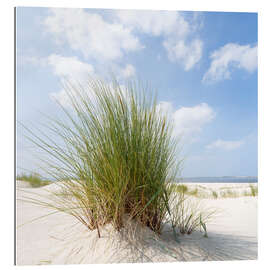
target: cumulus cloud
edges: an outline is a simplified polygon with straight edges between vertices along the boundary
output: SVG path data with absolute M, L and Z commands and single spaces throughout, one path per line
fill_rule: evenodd
M 193 33 L 196 32 L 197 19 L 195 18 L 190 22 L 186 20 L 182 14 L 176 11 L 157 11 L 121 10 L 114 12 L 120 21 L 120 22 L 130 27 L 135 30 L 155 36 L 163 36 L 163 45 L 168 55 L 169 61 L 181 63 L 186 71 L 191 69 L 201 58 L 202 54 L 203 42 L 197 38 L 191 38 Z
M 24 55 L 20 57 L 21 64 L 26 65 L 30 64 L 37 67 L 46 68 L 51 68 L 52 74 L 58 77 L 62 80 L 63 79 L 74 80 L 82 82 L 90 76 L 95 76 L 95 71 L 94 66 L 90 64 L 82 61 L 76 56 L 68 57 L 57 54 L 51 54 L 50 56 L 44 57 L 30 56 Z
M 176 11 L 143 11 L 121 10 L 112 11 L 111 15 L 106 17 L 93 11 L 78 9 L 68 9 L 52 8 L 43 22 L 46 31 L 53 36 L 53 40 L 59 44 L 65 44 L 75 51 L 81 53 L 85 60 L 95 64 L 95 70 L 91 64 L 82 61 L 75 57 L 65 57 L 54 54 L 41 61 L 44 65 L 51 67 L 53 74 L 57 76 L 61 79 L 65 77 L 81 81 L 87 76 L 102 73 L 101 68 L 105 65 L 111 67 L 117 78 L 124 79 L 134 76 L 136 73 L 136 69 L 132 64 L 128 63 L 124 65 L 120 63 L 123 56 L 130 52 L 134 52 L 144 48 L 139 39 L 140 34 L 144 34 L 161 37 L 162 45 L 166 51 L 170 61 L 180 63 L 186 71 L 194 67 L 200 60 L 202 53 L 203 44 L 201 40 L 195 37 L 197 29 L 197 20 L 194 16 L 187 19 L 184 14 Z M 67 102 L 63 91 L 52 93 L 55 98 Z
M 53 54 L 48 57 L 47 57 L 46 61 L 47 65 L 51 67 L 54 75 L 58 76 L 61 78 L 74 79 L 80 81 L 82 81 L 89 77 L 89 76 L 94 74 L 94 69 L 92 65 L 81 61 L 76 57 L 65 57 L 60 55 L 54 54 Z
M 192 107 L 180 107 L 179 109 L 175 110 L 170 102 L 161 102 L 158 106 L 159 110 L 163 113 L 168 115 L 172 119 L 174 124 L 174 128 L 173 133 L 175 137 L 180 135 L 186 137 L 192 137 L 197 135 L 207 123 L 211 122 L 215 117 L 215 113 L 213 109 L 206 103 L 202 103 Z
M 81 61 L 76 57 L 65 57 L 57 54 L 53 54 L 45 58 L 39 59 L 39 63 L 43 66 L 47 66 L 51 69 L 53 74 L 59 78 L 63 83 L 66 79 L 74 83 L 79 83 L 77 82 L 83 83 L 91 76 L 95 76 L 95 71 L 92 65 Z M 71 106 L 69 98 L 65 90 L 63 88 L 62 90 L 55 92 L 50 93 L 49 96 L 54 100 L 58 101 L 62 106 L 67 107 Z
M 98 73 L 91 64 L 80 60 L 76 56 L 68 57 L 57 54 L 52 54 L 47 57 L 39 58 L 41 57 L 35 57 L 23 56 L 23 64 L 30 64 L 35 66 L 42 67 L 50 68 L 53 75 L 57 76 L 64 85 L 67 80 L 72 83 L 77 83 L 84 84 L 90 78 L 96 77 Z M 115 64 L 114 67 L 117 76 L 120 80 L 128 78 L 133 76 L 136 74 L 136 70 L 134 66 L 130 64 L 126 64 L 123 68 L 121 65 Z M 69 99 L 64 89 L 57 92 L 50 93 L 50 97 L 56 100 L 66 107 L 69 107 L 70 105 Z
M 44 22 L 44 26 L 49 33 L 53 34 L 58 43 L 67 42 L 72 49 L 78 51 L 82 52 L 85 57 L 106 60 L 114 60 L 122 57 L 124 53 L 141 49 L 142 47 L 137 37 L 132 34 L 131 29 L 119 23 L 109 23 L 104 20 L 100 14 L 90 13 L 82 9 L 65 9 L 55 8 L 50 10 L 50 14 L 46 18 Z
M 244 144 L 244 140 L 232 141 L 228 141 L 219 139 L 206 146 L 207 149 L 219 149 L 228 151 L 233 150 L 234 150 L 240 147 Z
M 203 82 L 215 82 L 231 78 L 231 74 L 234 69 L 243 69 L 250 73 L 254 72 L 257 68 L 257 46 L 253 47 L 249 45 L 241 45 L 233 43 L 229 43 L 217 50 L 212 53 L 210 57 L 211 61 L 210 67 L 203 77 Z
M 177 62 L 182 61 L 185 70 L 187 71 L 191 69 L 200 59 L 202 55 L 202 52 L 203 44 L 201 40 L 195 39 L 189 44 L 182 40 L 176 42 L 174 41 L 165 41 L 163 44 L 168 53 L 168 55 L 169 59 L 173 62 Z
M 77 57 L 66 57 L 59 55 L 53 54 L 48 57 L 41 59 L 40 63 L 42 63 L 42 65 L 46 65 L 52 69 L 53 74 L 59 78 L 65 84 L 65 79 L 69 80 L 72 84 L 73 82 L 76 86 L 77 83 L 83 84 L 91 77 L 95 77 L 96 75 L 93 66 L 85 62 L 80 61 Z M 62 90 L 56 92 L 52 92 L 49 94 L 52 99 L 57 101 L 63 106 L 67 108 L 72 108 L 70 99 L 65 89 L 60 89 Z M 135 73 L 135 69 L 132 65 L 128 64 L 122 69 L 124 70 L 120 70 L 121 76 L 127 77 L 131 76 Z M 92 95 L 93 100 L 95 99 L 95 95 L 91 91 L 87 94 Z M 112 84 L 108 83 L 108 87 L 111 87 L 111 91 L 114 91 Z M 125 96 L 125 90 L 121 84 L 120 87 Z M 71 89 L 68 89 L 76 96 L 77 93 Z
M 126 53 L 137 51 L 144 48 L 139 39 L 139 34 L 144 34 L 162 37 L 162 44 L 168 55 L 169 61 L 181 63 L 185 70 L 190 70 L 200 59 L 202 55 L 202 41 L 193 35 L 198 33 L 199 25 L 195 16 L 188 19 L 182 13 L 175 11 L 156 11 L 134 10 L 118 10 L 112 11 L 112 16 L 108 19 L 99 14 L 81 9 L 68 9 L 52 8 L 43 23 L 47 32 L 53 35 L 55 41 L 59 44 L 63 43 L 67 44 L 74 50 L 82 53 L 84 57 L 94 59 L 99 62 L 110 61 L 119 61 Z
M 214 119 L 215 115 L 214 111 L 209 105 L 205 103 L 200 104 L 193 107 L 182 107 L 173 113 L 173 117 L 175 125 L 175 132 L 176 134 L 180 134 L 189 135 L 199 133 L 204 125 L 210 122 Z
M 115 14 L 123 24 L 127 25 L 132 28 L 143 32 L 149 34 L 156 36 L 165 35 L 172 35 L 172 34 L 183 37 L 189 33 L 190 27 L 187 21 L 176 11 L 162 11 L 140 10 L 116 10 Z

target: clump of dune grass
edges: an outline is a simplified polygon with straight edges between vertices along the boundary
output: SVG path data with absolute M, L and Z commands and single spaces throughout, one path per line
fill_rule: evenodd
M 33 173 L 28 175 L 26 174 L 21 174 L 16 177 L 17 180 L 26 182 L 30 184 L 31 186 L 32 187 L 37 188 L 35 187 L 40 187 L 45 186 L 52 183 L 51 181 L 42 179 L 40 175 L 36 173 Z
M 59 104 L 66 117 L 67 121 L 52 119 L 47 127 L 50 135 L 44 133 L 36 133 L 32 129 L 25 127 L 28 139 L 48 156 L 43 161 L 45 165 L 44 171 L 52 177 L 61 188 L 57 192 L 53 193 L 52 202 L 37 202 L 50 208 L 70 214 L 91 230 L 97 229 L 100 237 L 100 226 L 111 223 L 117 231 L 124 227 L 124 220 L 126 216 L 139 222 L 157 233 L 161 232 L 163 222 L 166 214 L 170 212 L 169 206 L 170 190 L 168 186 L 175 178 L 180 163 L 176 160 L 177 142 L 172 136 L 172 124 L 159 110 L 155 98 L 151 93 L 150 89 L 145 89 L 141 84 L 131 83 L 121 87 L 117 81 L 109 84 L 101 80 L 90 80 L 87 84 L 81 85 L 68 82 L 65 85 L 65 92 L 68 98 L 71 109 L 66 108 Z
M 258 187 L 255 185 L 249 184 L 249 190 L 245 190 L 243 193 L 243 196 L 250 196 L 254 197 L 258 196 Z
M 171 213 L 172 226 L 181 234 L 190 234 L 196 230 L 204 230 L 204 236 L 208 238 L 207 231 L 207 224 L 216 214 L 218 210 L 204 208 L 201 204 L 201 202 L 196 199 L 189 196 L 184 192 L 177 191 L 173 193 L 171 200 L 172 210 L 171 208 Z
M 213 190 L 212 193 L 213 196 L 216 200 L 218 197 L 218 193 L 217 192 Z
M 258 187 L 251 184 L 250 183 L 249 188 L 250 186 L 251 196 L 255 196 L 254 197 L 258 195 Z

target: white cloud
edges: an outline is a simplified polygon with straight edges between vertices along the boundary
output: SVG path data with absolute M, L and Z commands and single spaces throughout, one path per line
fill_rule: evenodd
M 84 83 L 90 76 L 94 76 L 94 70 L 93 66 L 87 63 L 81 61 L 76 57 L 64 57 L 60 55 L 53 54 L 48 57 L 41 60 L 42 65 L 46 65 L 51 68 L 54 75 L 58 77 L 64 84 L 66 79 L 73 83 Z M 67 107 L 71 106 L 70 100 L 65 90 L 63 89 L 57 92 L 53 92 L 49 94 L 52 99 L 58 101 L 62 106 Z
M 173 117 L 175 125 L 175 133 L 178 134 L 189 135 L 193 135 L 199 133 L 204 125 L 210 122 L 214 119 L 215 115 L 214 111 L 209 105 L 205 103 L 200 104 L 193 107 L 182 107 L 173 113 Z
M 203 42 L 197 38 L 195 39 L 189 38 L 197 31 L 197 19 L 194 15 L 193 21 L 187 21 L 182 14 L 176 11 L 143 11 L 122 10 L 114 12 L 120 21 L 120 22 L 130 27 L 135 30 L 148 34 L 156 36 L 162 36 L 164 39 L 162 43 L 168 54 L 169 61 L 181 63 L 186 71 L 190 70 L 201 58 L 202 54 Z
M 257 69 L 257 46 L 252 47 L 249 45 L 240 45 L 233 43 L 229 43 L 217 50 L 212 53 L 210 57 L 212 60 L 210 67 L 203 77 L 203 82 L 215 82 L 231 78 L 231 74 L 233 69 L 243 69 L 251 73 Z
M 242 146 L 245 142 L 244 140 L 232 141 L 227 141 L 219 139 L 206 146 L 207 149 L 220 149 L 228 151 L 236 149 Z
M 121 59 L 125 53 L 141 50 L 143 47 L 140 42 L 138 34 L 142 33 L 153 36 L 159 36 L 163 38 L 162 44 L 167 52 L 169 60 L 175 62 L 182 64 L 185 70 L 190 70 L 200 59 L 202 55 L 202 41 L 194 37 L 199 27 L 196 16 L 191 17 L 187 20 L 182 13 L 175 11 L 156 11 L 134 10 L 117 10 L 113 11 L 109 21 L 104 19 L 101 15 L 81 9 L 63 9 L 55 8 L 50 10 L 50 13 L 43 22 L 47 32 L 52 33 L 56 42 L 60 44 L 65 42 L 74 50 L 81 52 L 85 57 L 94 59 L 101 63 L 105 61 L 115 61 Z
M 22 64 L 29 64 L 40 67 L 47 67 L 51 68 L 53 74 L 61 79 L 75 80 L 82 81 L 95 74 L 94 68 L 91 64 L 80 61 L 76 56 L 68 57 L 62 56 L 58 54 L 52 54 L 47 57 L 43 57 L 23 56 L 21 58 Z
M 175 35 L 182 37 L 189 33 L 190 29 L 188 22 L 181 16 L 179 12 L 175 11 L 162 11 L 140 10 L 118 10 L 114 13 L 122 23 L 145 33 L 150 34 L 155 36 L 166 35 Z
M 49 67 L 54 75 L 58 77 L 63 84 L 65 84 L 66 80 L 76 85 L 78 83 L 83 84 L 92 78 L 97 76 L 97 72 L 91 64 L 81 61 L 75 56 L 71 57 L 65 57 L 57 54 L 53 54 L 45 58 L 31 57 L 26 57 L 22 58 L 24 63 L 29 63 L 35 66 L 44 67 Z M 136 74 L 136 70 L 134 66 L 130 64 L 126 64 L 123 68 L 118 64 L 114 64 L 114 69 L 116 72 L 116 74 L 120 80 L 134 76 Z M 68 97 L 64 89 L 57 92 L 50 93 L 50 97 L 60 102 L 63 106 L 68 107 L 71 105 Z
M 124 53 L 141 49 L 142 47 L 137 37 L 132 34 L 130 28 L 126 27 L 119 23 L 108 23 L 98 14 L 90 13 L 82 9 L 65 9 L 55 8 L 50 10 L 50 15 L 45 19 L 44 23 L 46 30 L 54 35 L 54 37 L 58 43 L 67 42 L 72 49 L 82 52 L 85 57 L 89 58 L 89 57 L 101 60 L 113 60 L 121 58 Z
M 158 106 L 162 113 L 166 113 L 173 121 L 174 125 L 173 135 L 176 136 L 180 135 L 190 139 L 194 139 L 194 136 L 201 132 L 202 128 L 208 123 L 212 121 L 215 117 L 215 113 L 213 109 L 206 103 L 202 103 L 192 107 L 182 107 L 177 110 L 173 110 L 173 105 L 169 102 L 161 102 Z
M 58 77 L 62 82 L 64 86 L 66 82 L 66 79 L 75 86 L 79 84 L 83 85 L 90 79 L 96 76 L 93 66 L 87 63 L 81 61 L 76 57 L 64 57 L 59 55 L 53 54 L 47 58 L 41 59 L 40 62 L 52 68 L 53 74 Z M 52 99 L 57 101 L 63 106 L 67 108 L 72 108 L 71 100 L 65 89 L 55 92 L 51 92 L 49 95 Z M 122 76 L 131 76 L 135 72 L 135 68 L 131 65 L 128 64 L 123 70 L 123 74 L 119 74 Z M 80 88 L 68 88 L 72 95 L 76 96 L 77 92 L 74 91 L 80 91 Z M 95 94 L 89 89 L 88 94 L 95 103 Z M 110 87 L 112 92 L 116 91 L 115 90 L 112 83 L 108 83 L 107 86 Z M 125 88 L 120 84 L 120 88 L 125 97 Z
M 190 70 L 200 59 L 202 55 L 202 50 L 203 44 L 201 40 L 195 39 L 190 44 L 186 44 L 184 40 L 181 40 L 177 42 L 171 41 L 165 41 L 163 44 L 168 53 L 168 55 L 169 59 L 173 62 L 182 62 L 183 66 L 186 71 Z
M 76 57 L 64 57 L 60 55 L 54 54 L 53 54 L 46 58 L 46 64 L 52 68 L 53 74 L 61 78 L 73 79 L 75 80 L 82 81 L 86 79 L 90 76 L 93 76 L 94 72 L 94 69 L 92 65 L 81 61 Z

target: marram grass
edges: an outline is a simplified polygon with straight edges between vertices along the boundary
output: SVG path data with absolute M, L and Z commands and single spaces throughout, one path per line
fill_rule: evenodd
M 213 219 L 213 217 L 217 215 L 219 211 L 216 209 L 207 208 L 203 205 L 201 200 L 194 198 L 191 194 L 187 195 L 186 189 L 181 188 L 180 190 L 172 186 L 172 193 L 170 198 L 171 212 L 169 219 L 173 227 L 177 233 L 182 234 L 190 234 L 194 231 L 199 229 L 200 231 L 204 230 L 204 236 L 208 238 L 206 224 Z
M 46 153 L 47 158 L 43 161 L 46 166 L 46 171 L 61 187 L 60 191 L 53 193 L 53 202 L 38 202 L 59 211 L 63 211 L 73 216 L 91 230 L 97 229 L 100 236 L 100 227 L 110 222 L 118 232 L 125 225 L 124 218 L 135 219 L 155 232 L 160 233 L 167 214 L 171 215 L 169 201 L 171 191 L 168 187 L 178 173 L 179 163 L 176 158 L 177 142 L 172 135 L 172 124 L 159 109 L 150 89 L 145 89 L 141 84 L 131 83 L 121 87 L 115 80 L 111 85 L 99 80 L 91 80 L 83 86 L 78 84 L 66 83 L 65 89 L 71 108 L 66 108 L 60 105 L 68 120 L 68 121 L 51 120 L 48 128 L 53 137 L 43 133 L 39 135 L 27 127 L 28 139 L 34 143 L 39 149 Z

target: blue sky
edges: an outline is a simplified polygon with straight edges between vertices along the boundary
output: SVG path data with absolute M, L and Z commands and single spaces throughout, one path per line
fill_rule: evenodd
M 150 82 L 153 88 L 158 91 L 159 106 L 169 114 L 175 125 L 174 134 L 182 136 L 183 151 L 178 155 L 185 158 L 182 176 L 214 176 L 235 175 L 240 176 L 257 175 L 257 87 L 257 13 L 150 11 L 78 9 L 17 8 L 17 120 L 28 126 L 33 125 L 38 126 L 43 120 L 40 111 L 52 116 L 60 113 L 53 99 L 57 100 L 68 107 L 61 84 L 63 78 L 83 80 L 89 75 L 106 76 L 112 70 L 120 82 L 135 78 Z M 36 161 L 18 126 L 17 162 L 19 169 L 37 170 Z

